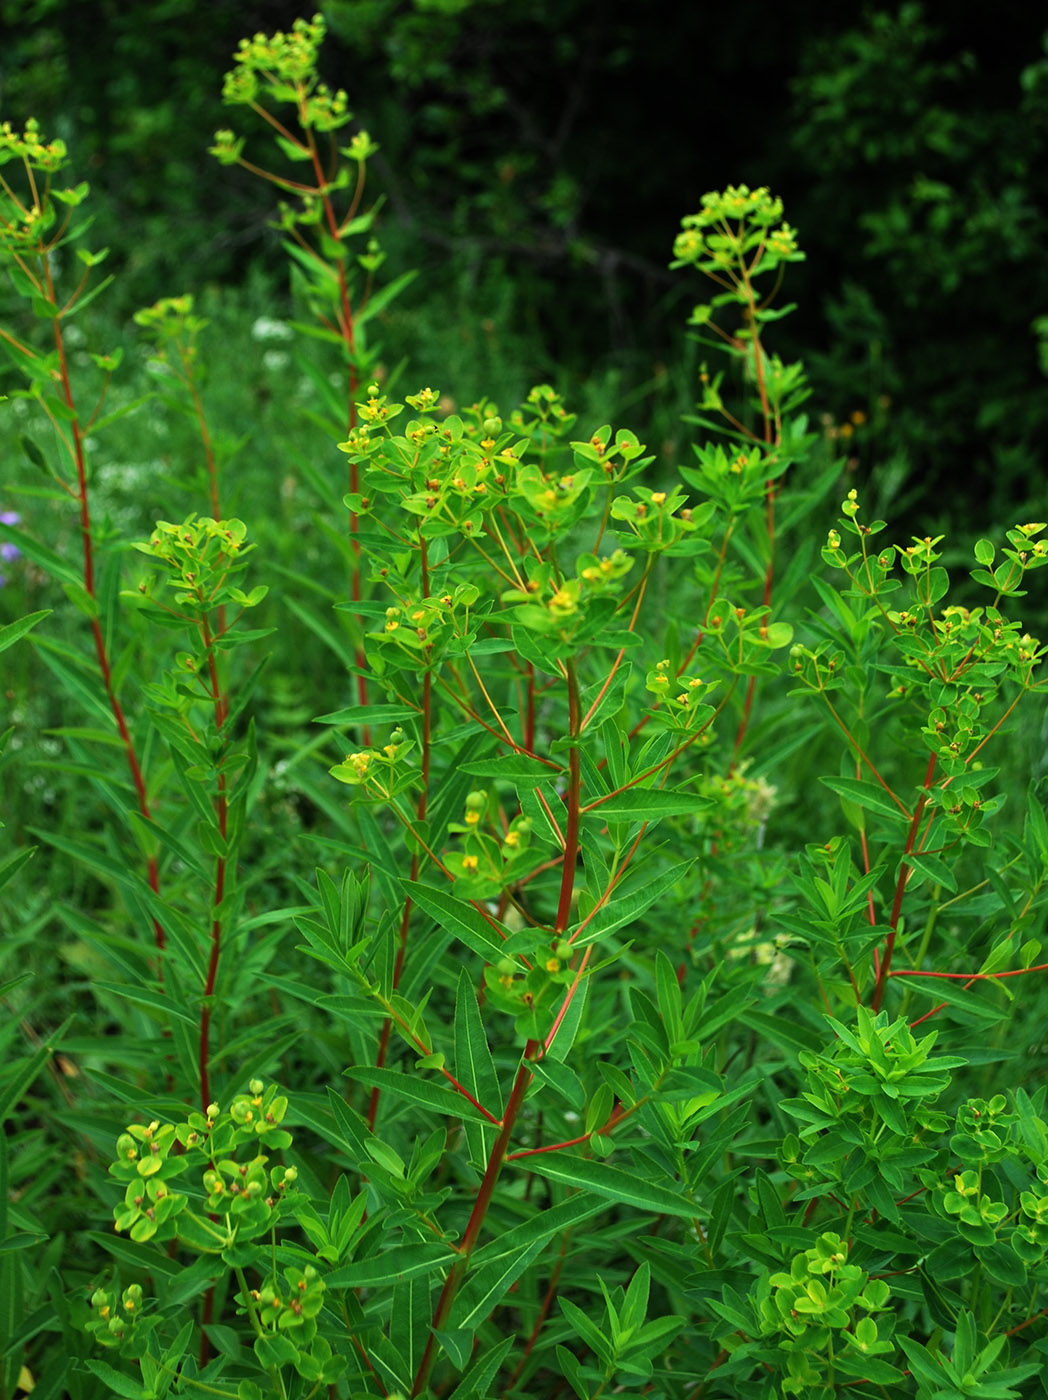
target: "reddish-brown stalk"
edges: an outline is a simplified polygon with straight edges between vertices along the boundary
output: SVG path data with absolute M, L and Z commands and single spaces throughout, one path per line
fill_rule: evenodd
M 970 985 L 981 980 L 994 980 L 1019 976 L 1024 976 L 1048 970 L 1048 962 L 1023 968 L 991 972 L 948 972 L 919 969 L 901 969 L 888 973 L 892 977 L 920 977 L 961 980 Z
M 479 1237 L 506 1154 L 509 1141 L 532 1076 L 528 1065 L 540 1052 L 540 1043 L 530 1039 L 526 1044 L 499 1131 L 489 1157 L 481 1184 L 455 1260 L 450 1269 L 438 1299 L 426 1344 L 410 1393 L 412 1400 L 424 1390 L 436 1358 L 436 1333 L 445 1325 L 452 1305 L 467 1271 L 470 1257 Z
M 511 1136 L 532 1076 L 529 1063 L 542 1055 L 543 1046 L 539 1040 L 529 1039 L 525 1046 L 503 1117 L 501 1128 L 493 1145 L 468 1223 L 459 1248 L 459 1256 L 450 1268 L 433 1315 L 430 1332 L 411 1390 L 412 1400 L 426 1387 L 436 1356 L 436 1334 L 445 1324 L 452 1305 L 467 1271 L 470 1257 L 479 1237 L 497 1181 L 506 1157 Z M 569 753 L 569 778 L 565 799 L 567 814 L 564 861 L 555 930 L 558 935 L 564 933 L 569 925 L 579 845 L 581 763 L 578 745 L 573 745 Z M 578 739 L 582 715 L 577 673 L 573 662 L 567 661 L 564 667 L 568 696 L 570 738 Z
M 625 655 L 625 648 L 621 648 L 614 660 L 604 683 L 580 724 L 580 732 L 585 729 L 599 706 L 612 682 Z M 627 631 L 632 633 L 636 626 L 648 582 L 654 562 L 654 554 L 652 554 L 637 590 L 637 596 Z
M 920 825 L 932 786 L 937 760 L 935 754 L 930 754 L 928 763 L 922 793 L 916 805 L 908 832 L 902 860 L 900 865 L 889 923 L 889 932 L 878 970 L 871 1001 L 873 1012 L 879 1011 L 890 971 L 906 887 L 911 869 L 905 858 L 914 851 Z
M 98 613 L 95 577 L 94 545 L 86 464 L 80 419 L 70 381 L 60 315 L 53 319 L 53 332 L 58 362 L 62 396 L 70 413 L 70 437 L 66 439 L 75 466 L 77 485 L 75 497 L 79 504 L 82 547 L 82 571 L 84 591 L 95 606 L 90 621 L 96 656 L 108 702 L 120 735 L 135 791 L 139 813 L 145 821 L 152 822 L 152 812 L 142 768 L 123 708 L 113 686 L 112 669 L 104 633 Z M 159 983 L 163 986 L 163 956 L 166 944 L 165 932 L 160 921 L 153 915 L 152 923 L 158 959 L 157 971 Z M 47 300 L 54 307 L 58 306 L 48 258 L 45 251 L 41 258 Z M 158 862 L 155 854 L 147 857 L 147 880 L 155 896 L 160 894 Z
M 344 243 L 346 226 L 353 220 L 363 195 L 365 166 L 359 163 L 357 181 L 350 209 L 341 222 L 336 215 L 330 192 L 331 179 L 324 170 L 308 113 L 308 89 L 300 83 L 298 95 L 298 118 L 306 138 L 305 142 L 292 135 L 275 117 L 259 104 L 251 102 L 252 109 L 273 127 L 283 140 L 289 141 L 310 158 L 316 183 L 313 187 L 285 181 L 271 172 L 252 166 L 240 157 L 241 165 L 278 186 L 319 198 L 328 234 L 339 247 Z M 357 359 L 355 317 L 346 276 L 346 259 L 334 258 L 334 268 L 338 289 L 337 331 L 345 345 L 348 374 L 346 414 L 347 436 L 357 424 L 357 397 L 359 382 Z M 350 582 L 352 601 L 360 601 L 362 593 L 357 513 L 350 513 L 350 536 L 354 559 Z M 358 701 L 362 705 L 367 703 L 367 682 L 364 674 L 365 658 L 362 639 L 355 644 Z M 330 270 L 330 264 L 293 228 L 292 237 L 323 267 Z M 359 488 L 359 471 L 357 463 L 351 456 L 348 469 L 349 492 L 355 494 Z M 368 742 L 367 729 L 363 739 Z
M 579 850 L 581 775 L 581 750 L 575 742 L 569 750 L 569 775 L 565 801 L 567 811 L 564 862 L 555 928 L 557 934 L 565 932 L 570 921 L 571 900 L 574 888 L 576 864 Z M 581 730 L 581 705 L 577 674 L 573 661 L 567 661 L 565 665 L 569 707 L 569 734 L 572 739 L 577 740 Z

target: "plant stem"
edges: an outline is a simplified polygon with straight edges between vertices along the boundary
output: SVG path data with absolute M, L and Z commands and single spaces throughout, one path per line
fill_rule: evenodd
M 205 1113 L 211 1101 L 209 1069 L 209 1048 L 211 1017 L 211 1004 L 215 989 L 220 959 L 227 864 L 227 855 L 217 855 L 215 862 L 209 961 L 201 1008 L 198 1058 L 202 1108 Z M 202 638 L 206 648 L 216 733 L 221 740 L 223 726 L 228 710 L 228 701 L 220 686 L 211 632 L 206 616 L 201 621 Z M 225 770 L 218 773 L 218 785 L 214 803 L 216 822 L 221 844 L 225 852 L 228 829 L 228 808 Z
M 502 1126 L 491 1151 L 482 1181 L 459 1250 L 459 1255 L 449 1271 L 435 1309 L 428 1338 L 410 1394 L 413 1400 L 425 1388 L 436 1358 L 436 1332 L 445 1325 L 455 1298 L 467 1272 L 470 1257 L 479 1236 L 506 1154 L 510 1138 L 532 1076 L 528 1064 L 540 1051 L 539 1041 L 529 1040 L 526 1044 L 502 1122 Z
M 567 810 L 564 862 L 555 928 L 557 934 L 565 932 L 569 923 L 579 845 L 581 770 L 581 753 L 576 741 L 569 750 L 569 779 L 565 799 Z M 572 740 L 578 741 L 582 723 L 580 695 L 576 668 L 573 661 L 567 661 L 566 667 L 569 708 L 569 735 Z
M 898 932 L 903 900 L 911 868 L 904 858 L 913 852 L 924 811 L 932 786 L 937 761 L 936 754 L 930 754 L 928 763 L 922 793 L 916 805 L 910 825 L 896 883 L 896 888 L 889 923 L 889 932 L 879 966 L 872 997 L 871 1005 L 874 1012 L 879 1011 L 890 971 L 891 963 Z
M 77 481 L 76 498 L 79 504 L 83 564 L 82 568 L 84 589 L 94 606 L 90 620 L 97 660 L 108 702 L 122 742 L 136 795 L 139 813 L 147 823 L 153 820 L 142 768 L 124 711 L 113 685 L 111 662 L 99 615 L 95 582 L 94 546 L 86 462 L 80 420 L 70 381 L 60 316 L 53 320 L 53 332 L 58 361 L 62 396 L 71 414 L 71 446 Z M 164 981 L 163 962 L 166 940 L 163 924 L 153 915 L 154 941 L 158 956 L 157 973 L 161 989 Z M 158 860 L 155 854 L 147 856 L 147 880 L 155 896 L 160 896 Z M 48 302 L 58 306 L 47 255 L 43 253 L 42 262 Z

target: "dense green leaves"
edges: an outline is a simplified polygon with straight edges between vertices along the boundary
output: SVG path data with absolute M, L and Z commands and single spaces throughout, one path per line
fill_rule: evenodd
M 691 388 L 701 435 L 681 472 L 619 421 L 579 418 L 548 383 L 502 406 L 451 381 L 420 388 L 387 366 L 372 333 L 393 333 L 411 273 L 386 280 L 364 173 L 376 145 L 317 70 L 325 19 L 243 41 L 222 91 L 230 122 L 211 147 L 231 179 L 265 178 L 276 190 L 297 320 L 254 319 L 250 353 L 215 355 L 189 294 L 164 298 L 137 314 L 165 433 L 162 520 L 124 531 L 144 484 L 117 492 L 110 465 L 138 451 L 121 415 L 137 402 L 119 353 L 92 345 L 100 309 L 66 326 L 105 287 L 83 225 L 64 219 L 90 192 L 57 176 L 72 159 L 32 123 L 0 130 L 0 258 L 22 310 L 3 332 L 28 483 L 4 523 L 4 565 L 26 590 L 25 616 L 0 623 L 13 710 L 0 744 L 9 850 L 0 853 L 0 1111 L 0 1293 L 5 1337 L 0 1400 L 11 1394 L 284 1396 L 487 1395 L 834 1395 L 864 1383 L 908 1397 L 1019 1394 L 1044 1346 L 1043 1294 L 1048 1285 L 1048 1104 L 1040 1082 L 1048 849 L 1038 745 L 1043 647 L 1016 610 L 1041 586 L 1046 525 L 1030 520 L 978 541 L 970 579 L 939 536 L 889 544 L 808 411 L 804 366 L 784 361 L 782 282 L 804 255 L 778 198 L 743 184 L 707 194 L 675 239 L 675 266 L 710 293 L 689 321 L 703 354 Z M 258 385 L 250 423 L 218 427 L 233 378 Z M 843 497 L 833 529 L 823 498 L 837 484 Z M 266 468 L 270 428 L 282 461 L 278 480 Z

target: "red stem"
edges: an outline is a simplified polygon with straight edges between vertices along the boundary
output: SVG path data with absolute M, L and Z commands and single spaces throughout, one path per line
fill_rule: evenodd
M 473 1209 L 459 1248 L 459 1256 L 451 1267 L 437 1302 L 429 1335 L 410 1394 L 413 1400 L 425 1389 L 435 1360 L 436 1334 L 445 1324 L 458 1291 L 468 1269 L 469 1259 L 478 1239 L 505 1158 L 509 1141 L 532 1076 L 528 1064 L 539 1052 L 540 1047 L 537 1041 L 529 1040 L 526 1044 L 499 1132 L 492 1149 Z
M 93 603 L 97 602 L 94 573 L 94 549 L 85 457 L 79 419 L 69 377 L 60 317 L 54 319 L 54 333 L 63 397 L 72 414 L 71 431 L 73 455 L 76 472 L 83 554 L 83 578 L 85 591 Z M 97 614 L 90 619 L 96 655 L 107 699 L 122 741 L 136 796 L 139 813 L 145 821 L 152 822 L 152 815 L 142 769 L 123 709 L 113 687 L 111 666 L 102 626 Z M 163 988 L 163 955 L 166 945 L 165 930 L 157 918 L 152 917 L 154 940 L 158 955 L 158 980 Z M 147 857 L 147 879 L 152 892 L 159 897 L 160 889 L 157 856 Z M 57 305 L 49 263 L 44 257 L 44 269 L 48 298 L 52 305 Z
M 880 1010 L 890 970 L 906 887 L 911 868 L 904 858 L 913 852 L 923 813 L 929 797 L 937 761 L 936 754 L 930 754 L 922 793 L 916 805 L 910 825 L 904 850 L 904 857 L 900 865 L 889 923 L 889 932 L 875 982 L 871 1005 L 874 1013 Z
M 581 752 L 576 742 L 569 750 L 569 781 L 566 795 L 567 815 L 564 861 L 555 930 L 559 934 L 565 931 L 569 923 L 579 843 L 581 774 Z M 577 676 L 573 662 L 569 661 L 566 665 L 569 707 L 569 730 L 571 738 L 578 740 L 581 724 L 581 707 Z

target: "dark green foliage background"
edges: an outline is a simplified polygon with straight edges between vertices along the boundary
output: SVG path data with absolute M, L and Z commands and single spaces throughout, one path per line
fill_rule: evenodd
M 863 10 L 825 3 L 805 5 L 802 25 L 788 6 L 687 6 L 653 24 L 621 0 L 329 0 L 325 76 L 347 89 L 356 116 L 383 144 L 376 170 L 388 203 L 381 236 L 396 266 L 421 264 L 433 315 L 428 325 L 403 312 L 391 317 L 387 343 L 439 383 L 449 354 L 494 359 L 509 379 L 523 344 L 532 381 L 564 371 L 632 398 L 670 440 L 680 392 L 665 364 L 676 362 L 682 291 L 669 277 L 667 232 L 704 191 L 737 180 L 769 185 L 785 198 L 810 259 L 793 286 L 803 311 L 790 323 L 786 355 L 805 349 L 820 406 L 841 422 L 858 410 L 867 420 L 855 437 L 854 463 L 891 519 L 955 524 L 1038 498 L 1029 460 L 1047 446 L 1034 319 L 1048 314 L 1045 244 L 1048 65 L 1034 8 L 1011 2 L 995 7 L 994 18 L 945 4 Z M 116 295 L 126 313 L 164 291 L 246 280 L 261 266 L 266 300 L 281 303 L 284 283 L 267 194 L 245 181 L 208 179 L 206 145 L 225 117 L 214 81 L 243 33 L 289 26 L 301 8 L 277 0 L 249 5 L 172 0 L 126 5 L 114 0 L 4 0 L 0 112 L 14 121 L 31 112 L 70 143 L 102 203 L 98 240 L 112 243 L 124 268 Z

